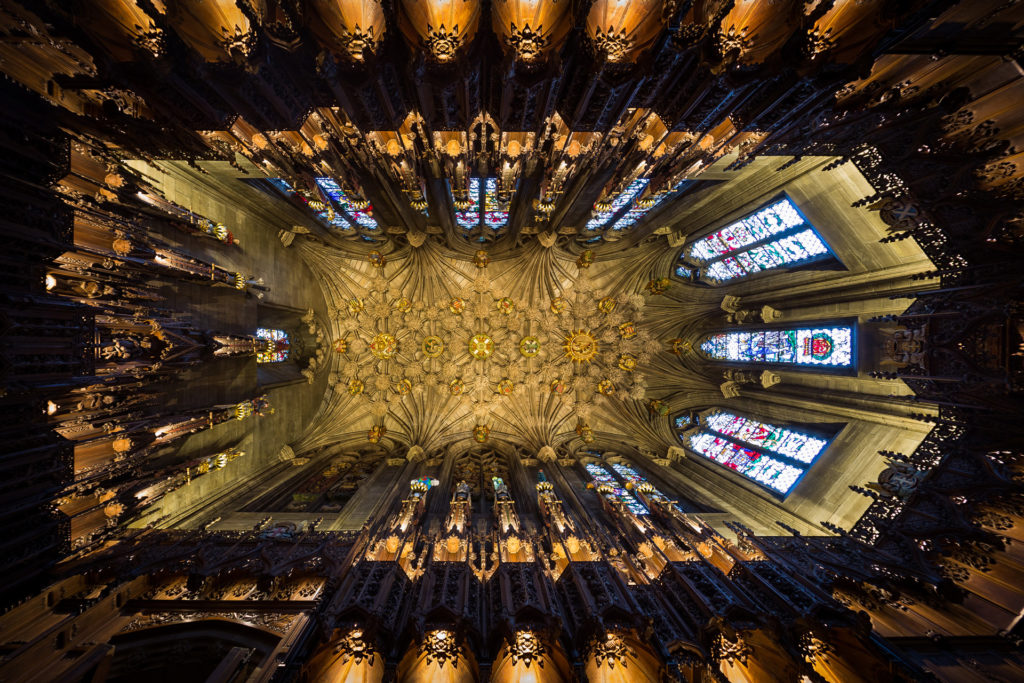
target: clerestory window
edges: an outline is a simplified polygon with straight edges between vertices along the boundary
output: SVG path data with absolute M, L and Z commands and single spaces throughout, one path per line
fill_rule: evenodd
M 826 449 L 831 440 L 819 434 L 812 434 L 789 427 L 782 427 L 725 411 L 716 410 L 699 419 L 699 429 L 680 437 L 690 449 L 708 459 L 782 496 L 788 494 Z
M 709 281 L 717 283 L 743 278 L 760 272 L 835 260 L 834 254 L 812 225 L 789 198 L 784 196 L 745 217 L 693 242 L 683 253 L 690 261 L 701 265 L 702 276 Z

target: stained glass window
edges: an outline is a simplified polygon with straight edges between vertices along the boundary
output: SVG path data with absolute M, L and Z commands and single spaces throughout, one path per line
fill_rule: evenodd
M 264 340 L 264 345 L 262 349 L 257 351 L 257 363 L 261 364 L 268 363 L 282 362 L 288 359 L 290 345 L 290 341 L 286 332 L 278 329 L 258 328 L 255 336 L 259 339 Z
M 642 476 L 635 469 L 628 465 L 620 463 L 616 463 L 611 466 L 620 477 L 630 483 L 635 487 L 643 483 L 650 483 Z M 668 500 L 666 496 L 652 486 L 654 495 L 662 499 Z M 672 506 L 678 508 L 673 502 Z
M 836 326 L 723 332 L 710 335 L 701 343 L 701 349 L 710 359 L 727 361 L 849 368 L 853 366 L 854 332 L 851 326 Z
M 725 412 L 719 412 L 705 417 L 704 426 L 719 433 L 739 440 L 764 450 L 796 460 L 806 464 L 811 464 L 827 445 L 827 440 L 813 436 L 788 428 L 776 426 L 752 419 Z
M 286 196 L 297 200 L 310 207 L 318 218 L 326 225 L 344 231 L 353 231 L 353 224 L 347 219 L 343 213 L 330 210 L 320 202 L 314 202 L 307 199 L 299 193 L 286 181 L 280 178 L 268 178 L 267 180 Z
M 691 449 L 707 458 L 783 495 L 787 494 L 829 444 L 827 439 L 786 427 L 781 427 L 722 411 L 718 411 L 705 416 L 702 430 L 684 438 Z
M 704 264 L 704 274 L 707 279 L 718 282 L 739 278 L 758 272 L 831 258 L 833 253 L 790 199 L 784 197 L 749 215 L 696 241 L 689 246 L 688 254 L 691 259 Z
M 626 464 L 616 463 L 612 465 L 613 470 L 626 480 L 634 484 L 634 485 L 647 481 L 634 469 Z
M 482 218 L 483 225 L 492 230 L 498 231 L 505 227 L 509 219 L 509 202 L 501 200 L 498 190 L 498 179 L 494 177 L 483 178 L 473 177 L 469 181 L 468 199 L 473 205 L 465 210 L 455 212 L 456 223 L 465 230 L 472 230 L 480 224 Z
M 642 192 L 649 182 L 647 178 L 641 178 L 631 182 L 627 187 L 612 200 L 610 210 L 604 211 L 597 211 L 596 207 L 591 219 L 586 223 L 586 230 L 594 230 L 602 227 L 612 219 L 619 211 L 633 200 L 636 196 Z M 626 226 L 621 226 L 617 227 L 613 224 L 613 229 L 619 229 Z
M 647 510 L 631 493 L 620 487 L 617 479 L 601 466 L 593 463 L 588 463 L 585 467 L 588 473 L 597 485 L 606 485 L 611 488 L 610 496 L 615 500 L 622 503 L 634 514 L 638 516 L 647 515 Z
M 479 224 L 480 216 L 480 205 L 479 201 L 480 185 L 480 179 L 475 177 L 470 179 L 469 184 L 469 192 L 468 196 L 473 205 L 468 210 L 455 212 L 456 223 L 463 229 L 468 230 L 475 228 Z
M 358 225 L 368 230 L 377 230 L 379 225 L 372 215 L 372 206 L 367 202 L 357 205 L 351 201 L 333 178 L 321 177 L 315 180 L 322 190 Z
M 485 225 L 493 230 L 498 230 L 507 224 L 509 217 L 508 207 L 507 203 L 502 203 L 499 199 L 497 178 L 486 178 L 484 189 L 484 221 Z

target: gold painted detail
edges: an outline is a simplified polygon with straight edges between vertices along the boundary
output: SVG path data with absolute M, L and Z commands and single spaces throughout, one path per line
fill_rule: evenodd
M 594 46 L 599 53 L 604 53 L 609 62 L 616 63 L 625 61 L 628 54 L 633 45 L 632 41 L 623 28 L 616 32 L 614 27 L 609 27 L 607 31 L 597 28 L 593 37 Z
M 386 434 L 387 430 L 384 425 L 375 425 L 368 430 L 367 439 L 370 443 L 379 443 L 382 437 Z
M 453 26 L 451 30 L 447 29 L 443 23 L 438 27 L 428 26 L 428 32 L 423 41 L 426 51 L 438 62 L 445 63 L 454 59 L 462 41 L 458 25 Z
M 597 341 L 589 331 L 582 331 L 578 330 L 572 332 L 566 339 L 563 347 L 568 357 L 575 362 L 590 362 L 596 355 L 599 349 L 599 345 Z
M 396 339 L 393 335 L 386 333 L 378 333 L 371 343 L 370 348 L 372 355 L 379 359 L 384 360 L 392 358 L 398 350 L 398 343 Z
M 528 358 L 536 356 L 539 352 L 540 348 L 540 343 L 536 336 L 526 336 L 520 342 L 519 348 L 521 355 Z
M 469 351 L 470 355 L 477 359 L 486 359 L 492 354 L 494 347 L 494 343 L 490 336 L 483 334 L 478 334 L 469 339 Z
M 579 437 L 586 443 L 592 443 L 594 440 L 594 435 L 593 430 L 587 422 L 583 421 L 579 421 L 575 430 Z
M 430 358 L 435 358 L 441 355 L 444 350 L 444 344 L 440 337 L 433 335 L 424 338 L 422 344 L 422 348 L 424 355 Z
M 518 58 L 525 62 L 533 62 L 538 60 L 541 56 L 548 43 L 547 37 L 543 34 L 543 26 L 538 26 L 536 30 L 527 23 L 520 29 L 513 21 L 509 34 L 506 39 L 509 46 L 515 53 Z
M 539 663 L 548 655 L 547 650 L 541 638 L 534 631 L 524 630 L 516 631 L 513 641 L 509 645 L 509 654 L 513 663 L 521 662 L 529 668 L 535 661 Z M 514 536 L 509 538 L 509 542 L 514 538 L 518 539 Z M 511 542 L 509 546 L 511 553 Z

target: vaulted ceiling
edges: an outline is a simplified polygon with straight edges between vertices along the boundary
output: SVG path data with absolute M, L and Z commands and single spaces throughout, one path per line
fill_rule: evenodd
M 737 511 L 748 497 L 811 526 L 826 518 L 852 524 L 867 502 L 851 502 L 846 486 L 870 480 L 882 467 L 878 443 L 912 450 L 928 430 L 911 416 L 909 386 L 884 375 L 889 329 L 874 317 L 902 314 L 914 297 L 996 242 L 1016 239 L 1011 220 L 1021 188 L 1019 70 L 1000 55 L 1012 53 L 1020 12 L 1001 3 L 737 2 L 494 0 L 181 0 L 106 0 L 90 3 L 7 3 L 0 11 L 0 53 L 10 78 L 52 106 L 56 122 L 74 141 L 71 167 L 53 171 L 69 201 L 80 207 L 120 201 L 127 187 L 156 193 L 228 225 L 243 241 L 235 270 L 266 279 L 268 303 L 300 307 L 316 362 L 307 366 L 302 406 L 247 462 L 264 467 L 286 446 L 301 457 L 350 448 L 375 458 L 419 447 L 429 454 L 482 447 L 506 449 L 528 460 L 547 447 L 568 458 L 587 449 L 622 451 L 664 465 L 680 442 L 669 418 L 722 403 L 779 420 L 846 424 L 830 467 L 843 476 L 819 475 L 783 504 L 694 463 L 672 463 L 699 507 Z M 781 324 L 848 319 L 862 332 L 856 371 L 834 375 L 776 368 L 777 384 L 761 386 L 696 352 L 703 335 L 767 311 Z M 722 287 L 689 256 L 692 242 L 786 192 L 835 254 L 829 266 L 743 278 Z M 985 218 L 957 203 L 984 191 L 994 217 Z M 926 55 L 953 26 L 961 37 L 948 56 Z M 978 155 L 969 173 L 950 160 L 965 151 Z M 764 507 L 742 509 L 748 520 Z

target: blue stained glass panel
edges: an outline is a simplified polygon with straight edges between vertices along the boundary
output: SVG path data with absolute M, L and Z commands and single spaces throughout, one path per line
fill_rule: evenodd
M 707 428 L 757 447 L 810 465 L 825 448 L 828 442 L 824 439 L 803 433 L 789 428 L 777 426 L 725 412 L 720 412 L 707 416 L 704 423 Z
M 628 465 L 616 463 L 611 466 L 619 475 L 628 481 L 637 484 L 646 481 L 637 471 Z
M 834 367 L 853 367 L 853 329 L 847 326 L 751 331 L 732 331 L 710 335 L 701 345 L 701 350 L 711 359 L 728 361 Z
M 479 224 L 480 218 L 480 179 L 476 177 L 472 177 L 469 181 L 469 187 L 468 198 L 473 204 L 468 210 L 455 212 L 455 219 L 458 225 L 462 228 L 468 230 L 475 228 Z
M 605 469 L 599 465 L 592 463 L 588 463 L 585 467 L 587 471 L 596 483 L 608 485 L 612 489 L 611 494 L 617 500 L 625 505 L 634 515 L 641 516 L 649 514 L 647 510 L 631 493 L 618 486 L 618 481 Z
M 689 256 L 706 264 L 704 270 L 706 277 L 716 283 L 767 270 L 800 264 L 829 257 L 832 252 L 789 199 L 783 198 L 758 211 L 704 237 L 689 245 Z
M 649 179 L 641 178 L 633 181 L 611 201 L 611 208 L 609 211 L 595 212 L 592 217 L 586 224 L 586 229 L 593 230 L 603 226 L 624 207 L 632 201 L 649 183 Z M 627 226 L 625 224 L 616 228 L 620 221 L 618 220 L 612 229 L 620 229 Z M 635 222 L 636 218 L 632 220 Z
M 316 178 L 317 183 L 352 219 L 357 224 L 369 230 L 375 230 L 379 227 L 377 222 L 372 216 L 372 206 L 367 206 L 363 209 L 356 209 L 350 200 L 335 180 L 329 177 Z
M 498 187 L 497 178 L 492 177 L 486 179 L 485 183 L 484 204 L 484 222 L 486 226 L 494 230 L 498 230 L 506 225 L 509 217 L 509 213 L 506 206 L 501 203 L 498 197 Z
M 803 474 L 804 470 L 750 448 L 746 447 L 710 432 L 701 432 L 689 438 L 690 448 L 711 460 L 769 488 L 781 494 L 786 494 Z
M 255 336 L 259 339 L 265 340 L 265 345 L 262 350 L 257 351 L 256 358 L 258 364 L 275 363 L 287 360 L 290 348 L 290 341 L 287 333 L 281 329 L 258 328 Z
M 349 231 L 353 229 L 353 225 L 342 213 L 334 212 L 323 211 L 314 211 L 315 215 L 325 224 L 343 231 Z M 304 203 L 308 204 L 308 200 L 304 197 L 296 192 L 292 186 L 286 181 L 280 178 L 268 178 L 267 180 L 286 196 L 299 198 Z

